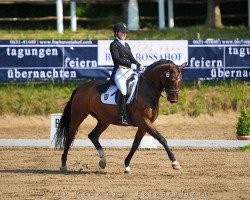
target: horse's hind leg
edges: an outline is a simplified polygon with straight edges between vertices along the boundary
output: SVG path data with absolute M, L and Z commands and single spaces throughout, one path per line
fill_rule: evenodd
M 75 137 L 77 130 L 77 128 L 70 128 L 69 133 L 66 137 L 65 148 L 64 146 L 64 151 L 61 158 L 62 165 L 60 169 L 62 170 L 60 171 L 67 171 L 67 164 L 66 166 L 68 152 L 73 141 Z
M 98 120 L 98 122 L 95 128 L 89 133 L 88 138 L 91 140 L 98 152 L 100 157 L 99 165 L 103 170 L 106 166 L 106 155 L 104 150 L 99 142 L 99 138 L 103 131 L 110 125 L 105 122 L 100 120 Z
M 61 158 L 62 165 L 60 169 L 62 171 L 67 171 L 67 164 L 66 166 L 68 152 L 74 138 L 74 135 L 76 134 L 70 134 L 72 133 L 71 131 L 68 135 L 67 137 L 66 135 L 66 140 L 65 144 L 64 151 Z
M 88 113 L 83 113 L 85 114 L 81 114 L 81 118 L 78 114 L 78 116 L 75 115 L 71 116 L 71 120 L 68 135 L 67 133 L 65 140 L 66 138 L 65 144 L 64 151 L 61 158 L 62 165 L 60 169 L 62 170 L 60 171 L 67 171 L 67 164 L 66 166 L 68 152 L 73 141 L 77 132 L 78 128 L 83 121 L 88 115 Z
M 132 147 L 128 155 L 125 160 L 125 171 L 123 172 L 128 173 L 130 173 L 130 169 L 129 165 L 132 158 L 136 150 L 137 150 L 140 143 L 142 139 L 145 134 L 145 131 L 141 130 L 143 129 L 138 128 L 137 133 L 136 133 Z

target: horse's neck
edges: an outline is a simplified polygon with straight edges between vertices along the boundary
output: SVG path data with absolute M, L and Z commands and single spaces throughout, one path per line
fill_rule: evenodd
M 150 71 L 145 74 L 145 77 L 155 85 L 155 87 L 162 91 L 163 90 L 163 86 L 160 81 L 161 81 L 162 76 L 164 76 L 167 70 L 168 70 L 173 66 L 170 64 L 163 64 L 156 66 Z
M 155 90 L 159 91 L 160 94 L 163 89 L 162 86 L 160 82 L 160 76 L 162 74 L 156 71 L 149 74 L 146 74 L 145 77 L 146 81 L 147 79 L 149 83 L 148 84 L 152 86 Z
M 160 81 L 162 75 L 167 69 L 160 68 L 156 68 L 151 71 L 142 75 L 144 80 L 142 80 L 142 86 L 143 84 L 142 90 L 146 90 L 147 91 L 142 91 L 143 97 L 143 98 L 147 99 L 148 102 L 150 102 L 150 104 L 155 104 L 157 101 L 157 105 L 158 105 L 160 96 L 161 96 L 161 92 L 163 91 L 163 86 Z
M 143 75 L 142 79 L 141 77 L 140 85 L 139 87 L 141 91 L 142 99 L 146 100 L 148 104 L 158 104 L 162 89 L 157 81 L 153 79 L 149 79 L 148 77 Z

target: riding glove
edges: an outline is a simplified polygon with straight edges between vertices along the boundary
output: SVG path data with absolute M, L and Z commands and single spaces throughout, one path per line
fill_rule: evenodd
M 131 69 L 136 70 L 137 69 L 137 65 L 135 64 L 131 64 Z

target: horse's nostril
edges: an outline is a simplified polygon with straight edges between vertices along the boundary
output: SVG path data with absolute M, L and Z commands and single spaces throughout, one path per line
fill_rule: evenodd
M 173 103 L 177 103 L 179 101 L 177 100 L 172 100 L 169 102 Z

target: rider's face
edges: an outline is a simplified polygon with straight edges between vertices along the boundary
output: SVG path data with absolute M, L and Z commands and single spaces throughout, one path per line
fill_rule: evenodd
M 118 36 L 121 40 L 125 40 L 127 35 L 127 33 L 126 32 L 122 32 L 120 31 L 116 34 L 118 34 Z

